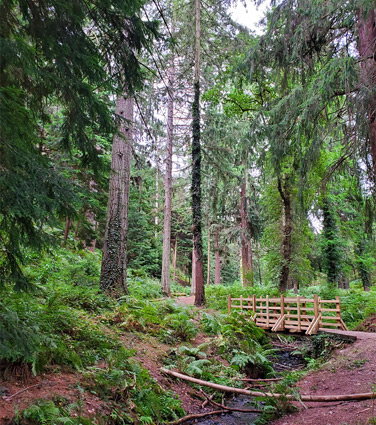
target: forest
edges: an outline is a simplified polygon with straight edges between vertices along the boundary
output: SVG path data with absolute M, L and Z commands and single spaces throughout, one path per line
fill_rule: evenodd
M 376 424 L 374 405 L 376 376 L 376 242 L 376 5 L 372 0 L 1 0 L 0 13 L 0 425 L 67 424 L 71 425 L 174 424 L 198 422 L 204 424 Z M 343 322 L 350 331 L 361 332 L 355 341 L 321 333 L 310 337 L 269 332 L 257 326 L 252 314 L 228 310 L 228 297 L 247 297 L 256 296 L 340 299 Z M 316 395 L 373 393 L 366 400 L 319 407 L 301 401 L 314 390 Z M 173 379 L 167 372 L 176 370 L 185 375 L 243 391 L 236 401 L 212 388 Z M 249 397 L 246 382 L 254 382 L 256 390 L 269 395 Z M 318 387 L 315 376 L 327 381 L 328 387 Z

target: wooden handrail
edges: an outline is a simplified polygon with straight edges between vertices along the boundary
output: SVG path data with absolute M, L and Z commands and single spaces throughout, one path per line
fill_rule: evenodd
M 270 296 L 256 298 L 255 294 L 249 297 L 233 298 L 228 294 L 228 313 L 230 314 L 232 309 L 236 308 L 242 311 L 251 311 L 253 319 L 258 326 L 275 331 L 285 329 L 299 332 L 304 331 L 308 334 L 316 333 L 319 328 L 332 327 L 339 329 L 348 330 L 341 317 L 341 313 L 340 300 L 338 296 L 333 300 L 323 300 L 315 294 L 312 298 L 305 298 L 300 296 L 294 297 L 285 297 L 282 293 L 279 298 Z

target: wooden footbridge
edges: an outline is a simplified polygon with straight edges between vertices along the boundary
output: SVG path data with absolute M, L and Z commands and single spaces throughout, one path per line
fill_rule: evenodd
M 288 330 L 292 332 L 305 332 L 308 336 L 317 333 L 319 329 L 328 328 L 333 329 L 348 330 L 341 317 L 341 313 L 340 300 L 338 296 L 333 300 L 322 299 L 316 295 L 311 299 L 300 297 L 286 297 L 282 294 L 279 298 L 266 296 L 265 298 L 258 298 L 254 295 L 249 297 L 232 298 L 230 294 L 228 297 L 228 311 L 230 315 L 232 309 L 237 309 L 250 312 L 252 318 L 257 326 L 274 331 Z

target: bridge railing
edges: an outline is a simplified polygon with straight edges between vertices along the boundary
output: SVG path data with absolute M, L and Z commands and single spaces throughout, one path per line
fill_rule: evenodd
M 286 297 L 282 295 L 279 297 L 272 297 L 258 298 L 254 295 L 248 297 L 232 298 L 230 294 L 228 297 L 228 311 L 230 315 L 232 309 L 238 309 L 250 312 L 252 318 L 259 327 L 270 329 L 273 331 L 284 330 L 299 332 L 305 331 L 306 334 L 310 335 L 315 333 L 321 328 L 333 328 L 347 330 L 347 328 L 341 317 L 341 311 L 340 300 L 338 296 L 333 300 L 322 299 L 315 294 L 313 298 L 295 297 Z

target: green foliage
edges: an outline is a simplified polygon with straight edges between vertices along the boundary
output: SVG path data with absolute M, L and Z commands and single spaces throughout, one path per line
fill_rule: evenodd
M 127 257 L 129 267 L 133 270 L 129 275 L 136 277 L 141 277 L 151 276 L 155 278 L 160 278 L 161 274 L 162 250 L 162 245 L 160 240 L 155 235 L 155 178 L 154 174 L 155 170 L 146 165 L 144 169 L 137 169 L 132 171 L 131 181 L 137 182 L 137 184 L 132 184 L 130 188 L 130 194 L 128 218 L 128 234 Z
M 186 312 L 182 311 L 177 313 L 171 314 L 166 317 L 163 322 L 164 330 L 161 331 L 161 337 L 163 341 L 171 343 L 175 341 L 189 341 L 193 339 L 198 332 L 198 330 L 194 323 L 190 317 Z
M 248 354 L 243 351 L 235 350 L 232 351 L 232 356 L 230 362 L 237 367 L 248 376 L 268 376 L 269 373 L 273 373 L 274 371 L 271 360 L 267 357 L 274 353 L 274 350 L 265 350 L 260 346 L 255 346 L 255 352 L 251 354 L 249 352 Z
M 282 381 L 278 382 L 273 389 L 274 392 L 280 394 L 284 395 L 284 396 L 278 398 L 268 397 L 263 397 L 263 402 L 265 403 L 262 414 L 261 414 L 254 424 L 258 425 L 262 425 L 270 423 L 272 419 L 280 417 L 292 412 L 296 411 L 296 406 L 292 405 L 285 395 L 290 395 L 294 396 L 299 402 L 300 396 L 298 391 L 295 386 L 295 384 L 300 378 L 300 374 L 290 374 L 285 376 Z
M 34 358 L 34 352 L 38 343 L 38 337 L 36 336 L 37 326 L 35 325 L 26 326 L 21 324 L 17 312 L 11 311 L 0 302 L 0 361 L 13 362 L 21 361 L 32 362 Z
M 205 342 L 197 347 L 192 347 L 184 345 L 179 347 L 178 349 L 171 350 L 169 357 L 166 360 L 168 367 L 176 368 L 189 375 L 198 377 L 208 381 L 224 385 L 241 387 L 241 381 L 238 379 L 244 376 L 240 374 L 236 367 L 229 367 L 219 360 L 209 359 L 207 357 L 206 351 L 214 348 Z
M 215 316 L 211 314 L 207 313 L 204 312 L 201 321 L 203 331 L 208 334 L 213 334 L 215 335 L 219 333 L 221 328 L 220 319 L 219 319 Z
M 139 86 L 142 79 L 137 53 L 149 44 L 150 37 L 156 33 L 155 23 L 145 23 L 140 18 L 141 1 L 115 1 L 83 2 L 47 1 L 37 7 L 32 3 L 21 0 L 1 3 L 2 24 L 0 30 L 0 61 L 2 65 L 0 72 L 1 87 L 0 92 L 1 117 L 0 132 L 1 169 L 0 182 L 1 197 L 0 206 L 0 286 L 12 280 L 18 289 L 31 289 L 20 268 L 23 257 L 22 247 L 29 246 L 38 249 L 51 242 L 50 231 L 61 217 L 73 217 L 82 205 L 79 198 L 83 191 L 68 178 L 63 170 L 60 154 L 65 151 L 74 152 L 83 168 L 90 166 L 98 171 L 101 162 L 97 142 L 111 135 L 117 127 L 110 110 L 109 95 L 122 90 L 125 73 L 129 93 Z M 55 120 L 57 109 L 61 114 L 61 120 Z M 52 133 L 54 140 L 52 144 L 48 138 Z M 53 120 L 56 126 L 49 126 Z
M 277 287 L 271 285 L 255 286 L 251 288 L 244 287 L 240 285 L 241 284 L 237 282 L 232 285 L 225 286 L 223 285 L 211 285 L 206 288 L 207 307 L 211 309 L 217 310 L 227 314 L 227 303 L 229 294 L 235 298 L 239 298 L 241 294 L 244 297 L 248 297 L 255 293 L 257 297 L 269 295 L 270 296 L 279 296 L 279 292 Z
M 341 260 L 343 255 L 339 240 L 339 231 L 332 208 L 327 199 L 325 199 L 323 203 L 323 241 L 324 263 L 328 278 L 328 282 L 332 284 L 337 284 L 340 276 L 341 266 Z
M 36 401 L 36 403 L 23 410 L 14 423 L 20 425 L 55 425 L 59 424 L 68 425 L 94 425 L 97 421 L 93 422 L 90 418 L 80 416 L 76 414 L 72 415 L 71 416 L 72 406 L 62 407 L 61 404 L 50 400 L 45 400 L 41 399 Z

